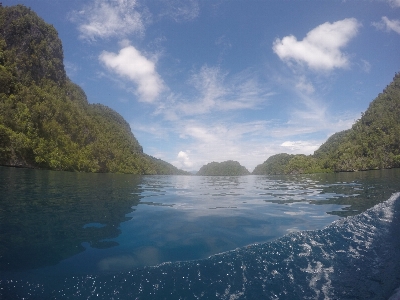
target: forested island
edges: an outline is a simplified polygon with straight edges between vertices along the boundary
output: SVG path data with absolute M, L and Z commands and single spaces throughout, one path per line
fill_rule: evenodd
M 362 115 L 360 119 L 356 121 L 350 129 L 333 134 L 330 138 L 315 151 L 313 155 L 291 155 L 284 153 L 271 156 L 264 163 L 259 165 L 254 169 L 253 174 L 257 175 L 315 173 L 326 172 L 341 172 L 396 168 L 400 168 L 400 73 L 397 73 L 390 84 L 370 103 L 369 107 Z
M 243 166 L 241 166 L 239 162 L 231 160 L 227 160 L 229 161 L 220 162 L 220 163 L 216 162 L 212 162 L 202 166 L 196 175 L 205 176 L 237 176 L 250 175 L 250 172 Z
M 9 7 L 0 7 L 0 165 L 9 166 L 71 171 L 128 173 L 137 174 L 189 174 L 164 161 L 145 154 L 141 146 L 132 133 L 129 125 L 120 114 L 106 106 L 99 104 L 90 104 L 83 90 L 68 78 L 64 69 L 62 44 L 54 27 L 46 23 L 35 12 L 24 6 L 18 5 Z
M 166 162 L 147 155 L 133 134 L 129 125 L 120 114 L 108 107 L 100 104 L 90 104 L 83 90 L 67 77 L 64 66 L 62 44 L 54 27 L 46 23 L 26 6 L 18 5 L 9 7 L 0 7 L 0 165 L 7 166 L 73 171 L 96 172 L 109 172 L 139 174 L 190 174 Z M 334 134 L 312 155 L 293 155 L 284 153 L 271 156 L 263 163 L 257 166 L 251 174 L 257 175 L 290 174 L 353 171 L 394 168 L 400 168 L 400 73 L 396 73 L 392 82 L 383 90 L 351 128 Z M 231 160 L 219 163 L 213 162 L 203 166 L 197 175 L 249 175 L 249 171 L 239 163 Z

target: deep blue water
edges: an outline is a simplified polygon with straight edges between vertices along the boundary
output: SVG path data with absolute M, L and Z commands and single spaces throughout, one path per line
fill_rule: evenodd
M 388 299 L 400 285 L 400 195 L 395 193 L 400 191 L 400 169 L 351 173 L 290 176 L 199 177 L 193 176 L 140 176 L 109 174 L 87 174 L 4 168 L 0 169 L 0 299 Z

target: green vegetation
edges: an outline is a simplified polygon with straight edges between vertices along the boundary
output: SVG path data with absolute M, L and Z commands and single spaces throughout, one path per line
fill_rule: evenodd
M 10 7 L 0 7 L 0 91 L 0 165 L 74 171 L 97 172 L 113 172 L 139 174 L 189 174 L 165 162 L 144 154 L 142 148 L 132 133 L 129 124 L 116 112 L 102 104 L 89 104 L 83 90 L 68 79 L 64 70 L 62 45 L 54 26 L 47 24 L 32 11 L 21 5 Z
M 371 102 L 369 107 L 359 120 L 348 130 L 336 133 L 329 138 L 313 155 L 297 155 L 279 154 L 271 157 L 262 164 L 257 166 L 252 174 L 262 175 L 267 174 L 287 174 L 333 172 L 396 168 L 400 168 L 400 73 L 397 73 L 390 84 Z
M 253 170 L 252 174 L 257 175 L 262 175 L 267 174 L 274 175 L 281 174 L 285 174 L 285 168 L 288 163 L 294 156 L 294 155 L 287 154 L 285 153 L 280 153 L 282 154 L 277 154 L 270 157 L 262 164 L 259 165 Z
M 249 175 L 250 173 L 245 167 L 240 165 L 240 163 L 236 161 L 229 160 L 227 161 L 219 163 L 217 162 L 212 162 L 206 165 L 202 166 L 198 172 L 197 171 L 197 175 L 204 176 L 236 176 Z
M 302 154 L 296 155 L 292 155 L 284 153 L 274 155 L 268 158 L 264 163 L 257 166 L 251 174 L 258 175 L 268 175 L 291 174 L 318 173 L 333 172 L 329 169 L 322 167 L 319 160 L 311 155 L 307 156 Z

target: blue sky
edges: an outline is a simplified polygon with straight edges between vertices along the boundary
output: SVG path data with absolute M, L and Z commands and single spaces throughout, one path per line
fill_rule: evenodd
M 311 154 L 333 133 L 350 128 L 369 104 L 391 81 L 395 73 L 400 71 L 400 0 L 341 1 L 273 0 L 258 1 L 254 0 L 129 0 L 2 0 L 4 6 L 23 4 L 31 8 L 56 28 L 63 43 L 65 65 L 68 76 L 85 90 L 90 103 L 102 103 L 119 112 L 130 124 L 133 132 L 146 153 L 169 162 L 184 170 L 197 170 L 203 165 L 212 161 L 237 160 L 251 171 L 270 156 L 278 153 Z

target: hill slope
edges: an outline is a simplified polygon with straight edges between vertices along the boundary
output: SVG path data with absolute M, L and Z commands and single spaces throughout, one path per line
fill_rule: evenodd
M 216 162 L 212 162 L 206 165 L 202 166 L 196 175 L 205 176 L 237 176 L 248 175 L 251 173 L 243 166 L 241 166 L 239 162 L 230 160 L 228 161 L 222 162 L 220 163 Z
M 289 158 L 283 154 L 271 157 L 262 164 L 257 166 L 252 174 L 287 174 L 306 173 L 352 171 L 377 169 L 394 168 L 400 168 L 400 73 L 397 73 L 390 84 L 371 102 L 368 108 L 350 129 L 340 132 L 334 134 L 312 155 L 307 156 L 303 155 L 293 155 Z M 276 160 L 285 156 L 285 160 Z
M 0 165 L 41 168 L 60 170 L 96 172 L 115 172 L 139 174 L 189 174 L 165 162 L 144 154 L 141 146 L 132 133 L 129 124 L 116 112 L 102 104 L 89 104 L 83 90 L 69 80 L 64 70 L 62 45 L 54 26 L 47 24 L 32 11 L 24 6 L 18 5 L 11 7 L 0 7 Z

